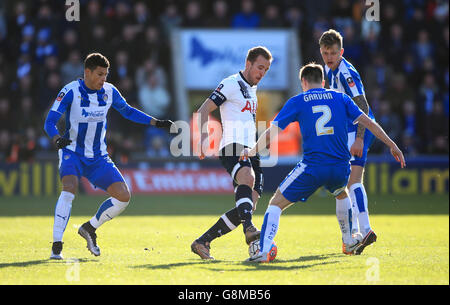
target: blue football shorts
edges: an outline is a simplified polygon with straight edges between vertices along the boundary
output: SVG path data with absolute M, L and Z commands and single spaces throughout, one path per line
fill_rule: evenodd
M 352 156 L 350 160 L 351 165 L 357 165 L 363 167 L 364 167 L 367 160 L 367 154 L 374 140 L 375 136 L 367 129 L 366 128 L 364 135 L 364 145 L 362 157 Z M 348 133 L 348 147 L 349 151 L 354 142 L 356 137 L 356 130 Z
M 125 182 L 123 176 L 108 155 L 97 157 L 99 158 L 86 158 L 81 156 L 70 150 L 64 148 L 58 151 L 59 157 L 59 171 L 61 180 L 65 175 L 75 175 L 80 179 L 82 176 L 88 179 L 94 186 L 106 191 L 110 185 L 116 182 Z
M 322 186 L 335 196 L 339 195 L 345 188 L 348 182 L 350 171 L 350 165 L 333 165 L 329 166 L 319 165 L 307 165 L 301 162 L 299 162 L 280 184 L 279 189 L 285 198 L 291 202 L 306 201 L 316 190 Z

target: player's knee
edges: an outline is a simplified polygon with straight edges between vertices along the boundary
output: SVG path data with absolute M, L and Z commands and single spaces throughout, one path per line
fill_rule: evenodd
M 254 173 L 253 172 L 250 167 L 244 167 L 240 169 L 236 176 L 236 182 L 240 185 L 246 185 L 252 188 L 254 187 L 255 179 Z
M 62 190 L 68 192 L 73 193 L 71 194 L 76 194 L 78 187 L 78 183 L 73 181 L 69 181 L 71 182 L 67 182 L 63 183 L 63 185 Z
M 115 197 L 119 201 L 128 203 L 129 202 L 131 198 L 131 194 L 130 193 L 128 190 L 125 190 L 118 192 Z

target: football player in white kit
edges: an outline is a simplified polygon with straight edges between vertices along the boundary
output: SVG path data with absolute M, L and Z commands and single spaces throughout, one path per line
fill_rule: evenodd
M 223 131 L 220 147 L 219 158 L 227 171 L 231 175 L 235 189 L 235 207 L 222 215 L 217 222 L 200 237 L 192 243 L 191 250 L 203 259 L 214 259 L 210 254 L 210 244 L 214 239 L 230 232 L 242 223 L 246 244 L 259 238 L 260 232 L 252 223 L 252 215 L 262 191 L 263 183 L 263 175 L 260 165 L 259 154 L 245 161 L 239 161 L 240 152 L 246 147 L 253 147 L 256 141 L 256 120 L 257 98 L 256 93 L 257 85 L 269 69 L 272 61 L 272 56 L 269 50 L 262 46 L 257 46 L 248 51 L 244 70 L 225 78 L 201 106 L 197 112 L 199 116 L 199 126 L 203 127 L 208 121 L 209 114 L 219 107 Z M 208 137 L 208 133 L 201 133 L 201 143 L 205 143 Z M 205 158 L 205 152 L 200 148 L 200 159 Z
M 59 93 L 50 110 L 46 119 L 44 129 L 57 147 L 59 156 L 59 171 L 62 183 L 62 191 L 55 207 L 53 234 L 53 241 L 51 259 L 62 259 L 62 240 L 64 232 L 70 217 L 73 199 L 78 188 L 79 180 L 82 176 L 86 177 L 92 184 L 104 190 L 111 196 L 101 204 L 96 214 L 79 228 L 78 232 L 87 242 L 87 248 L 94 256 L 100 256 L 100 251 L 96 239 L 96 229 L 104 223 L 119 215 L 128 206 L 130 199 L 130 192 L 123 177 L 108 155 L 105 137 L 107 125 L 107 113 L 111 107 L 115 109 L 124 117 L 134 122 L 147 125 L 151 125 L 169 130 L 173 123 L 169 120 L 158 120 L 130 106 L 115 87 L 106 81 L 109 67 L 109 59 L 98 53 L 92 53 L 87 56 L 84 62 L 84 78 L 76 80 L 66 85 Z M 66 117 L 66 129 L 62 137 L 59 133 L 56 124 L 64 113 Z
M 364 248 L 377 240 L 377 236 L 370 226 L 369 217 L 367 196 L 363 182 L 364 169 L 367 158 L 367 153 L 374 139 L 374 135 L 361 124 L 354 125 L 349 121 L 348 146 L 352 157 L 350 161 L 351 165 L 351 172 L 348 184 L 349 193 L 352 203 L 352 230 L 355 234 L 358 230 L 364 237 L 362 244 L 364 245 L 355 253 L 360 255 Z M 350 63 L 342 56 L 344 52 L 343 43 L 343 39 L 339 32 L 331 29 L 322 34 L 319 40 L 320 51 L 325 64 L 325 71 L 331 89 L 344 93 L 350 96 L 358 107 L 370 118 L 374 121 L 374 116 L 365 96 L 365 91 L 359 74 L 352 64 Z

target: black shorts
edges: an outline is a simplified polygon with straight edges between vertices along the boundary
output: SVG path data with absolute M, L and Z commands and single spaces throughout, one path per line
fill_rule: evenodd
M 235 176 L 238 171 L 243 167 L 247 166 L 252 168 L 255 174 L 255 181 L 254 190 L 261 196 L 263 189 L 263 174 L 262 170 L 260 166 L 260 157 L 258 153 L 255 157 L 251 157 L 246 161 L 239 161 L 240 153 L 246 146 L 236 143 L 232 143 L 222 148 L 219 153 L 219 158 L 223 166 L 231 176 L 233 180 L 233 186 L 235 187 L 238 185 L 235 180 Z

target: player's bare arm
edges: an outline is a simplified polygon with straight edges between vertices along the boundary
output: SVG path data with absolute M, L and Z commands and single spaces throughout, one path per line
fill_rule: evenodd
M 255 156 L 257 153 L 269 147 L 270 143 L 273 138 L 277 136 L 281 129 L 276 125 L 275 124 L 271 124 L 271 126 L 265 130 L 263 134 L 259 137 L 254 147 L 250 149 L 249 148 L 245 148 L 241 153 L 240 160 L 245 160 L 246 158 Z
M 361 114 L 356 121 L 360 124 L 364 125 L 367 128 L 379 139 L 390 148 L 390 151 L 396 160 L 398 162 L 401 164 L 401 168 L 404 168 L 406 165 L 405 160 L 403 154 L 394 141 L 392 141 L 379 124 L 370 119 L 366 114 Z
M 197 119 L 197 125 L 199 129 L 200 135 L 200 154 L 199 159 L 203 159 L 205 156 L 203 152 L 202 143 L 206 143 L 204 141 L 208 139 L 208 130 L 207 132 L 208 120 L 209 114 L 216 109 L 217 109 L 217 105 L 209 98 L 207 98 L 197 111 L 198 116 Z M 206 128 L 206 132 L 202 132 L 202 131 L 205 127 Z
M 350 152 L 353 155 L 360 157 L 362 156 L 364 144 L 364 136 L 366 127 L 361 124 L 359 124 L 357 129 L 355 141 L 351 147 Z M 358 107 L 367 115 L 369 112 L 369 106 L 367 101 L 364 95 L 354 96 L 353 100 Z

